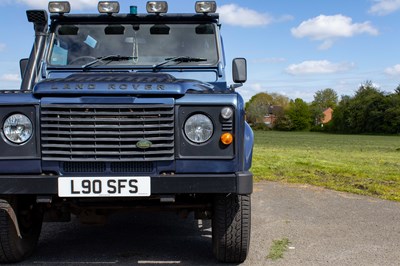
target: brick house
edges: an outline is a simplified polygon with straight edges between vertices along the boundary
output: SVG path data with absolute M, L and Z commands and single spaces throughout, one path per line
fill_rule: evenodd
M 283 114 L 283 108 L 282 106 L 270 105 L 268 108 L 268 112 L 264 117 L 264 123 L 271 128 L 273 127 L 276 120 L 279 115 Z
M 323 111 L 323 115 L 324 115 L 322 119 L 321 118 L 321 123 L 324 124 L 325 124 L 331 121 L 332 119 L 333 111 L 334 110 L 330 107 L 328 108 Z

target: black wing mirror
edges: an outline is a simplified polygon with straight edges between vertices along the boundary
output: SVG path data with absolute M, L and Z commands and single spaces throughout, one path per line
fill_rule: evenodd
M 29 59 L 25 58 L 23 59 L 21 59 L 20 62 L 20 70 L 21 78 L 23 81 L 25 73 L 28 63 Z
M 247 62 L 245 58 L 235 58 L 234 60 L 233 58 L 232 69 L 233 81 L 236 83 L 245 83 L 247 80 Z

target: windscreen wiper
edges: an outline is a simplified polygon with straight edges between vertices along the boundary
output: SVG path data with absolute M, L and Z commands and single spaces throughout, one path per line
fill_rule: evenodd
M 178 56 L 170 58 L 165 58 L 165 61 L 162 62 L 157 64 L 153 65 L 153 70 L 155 70 L 160 67 L 168 63 L 173 62 L 183 63 L 190 62 L 196 62 L 207 61 L 207 59 L 206 58 L 202 58 L 186 56 Z
M 111 62 L 112 61 L 120 61 L 133 59 L 133 57 L 131 56 L 112 55 L 111 55 L 107 55 L 107 56 L 100 57 L 82 66 L 83 69 L 86 69 L 95 64 L 101 61 Z

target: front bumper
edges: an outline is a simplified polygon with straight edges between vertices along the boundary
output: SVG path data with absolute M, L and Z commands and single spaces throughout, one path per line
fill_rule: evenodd
M 181 174 L 171 175 L 151 176 L 151 191 L 152 195 L 169 194 L 217 194 L 232 193 L 244 195 L 251 194 L 253 190 L 253 176 L 251 172 L 246 171 L 229 174 Z M 36 195 L 58 195 L 58 176 L 50 175 L 8 175 L 6 176 L 0 176 L 0 195 L 21 195 L 25 194 Z

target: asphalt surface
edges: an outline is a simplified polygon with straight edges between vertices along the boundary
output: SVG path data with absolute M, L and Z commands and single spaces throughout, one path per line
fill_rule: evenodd
M 252 201 L 252 230 L 251 251 L 244 265 L 400 265 L 400 203 L 343 193 L 307 186 L 272 183 L 256 183 Z M 100 226 L 81 225 L 76 221 L 69 223 L 52 223 L 44 224 L 37 251 L 32 257 L 20 265 L 212 265 L 217 264 L 212 255 L 210 221 L 199 222 L 191 218 L 185 220 L 171 213 L 136 213 L 134 214 L 120 214 L 112 218 L 108 224 Z M 266 258 L 273 240 L 287 237 L 291 243 L 283 259 L 272 261 Z

